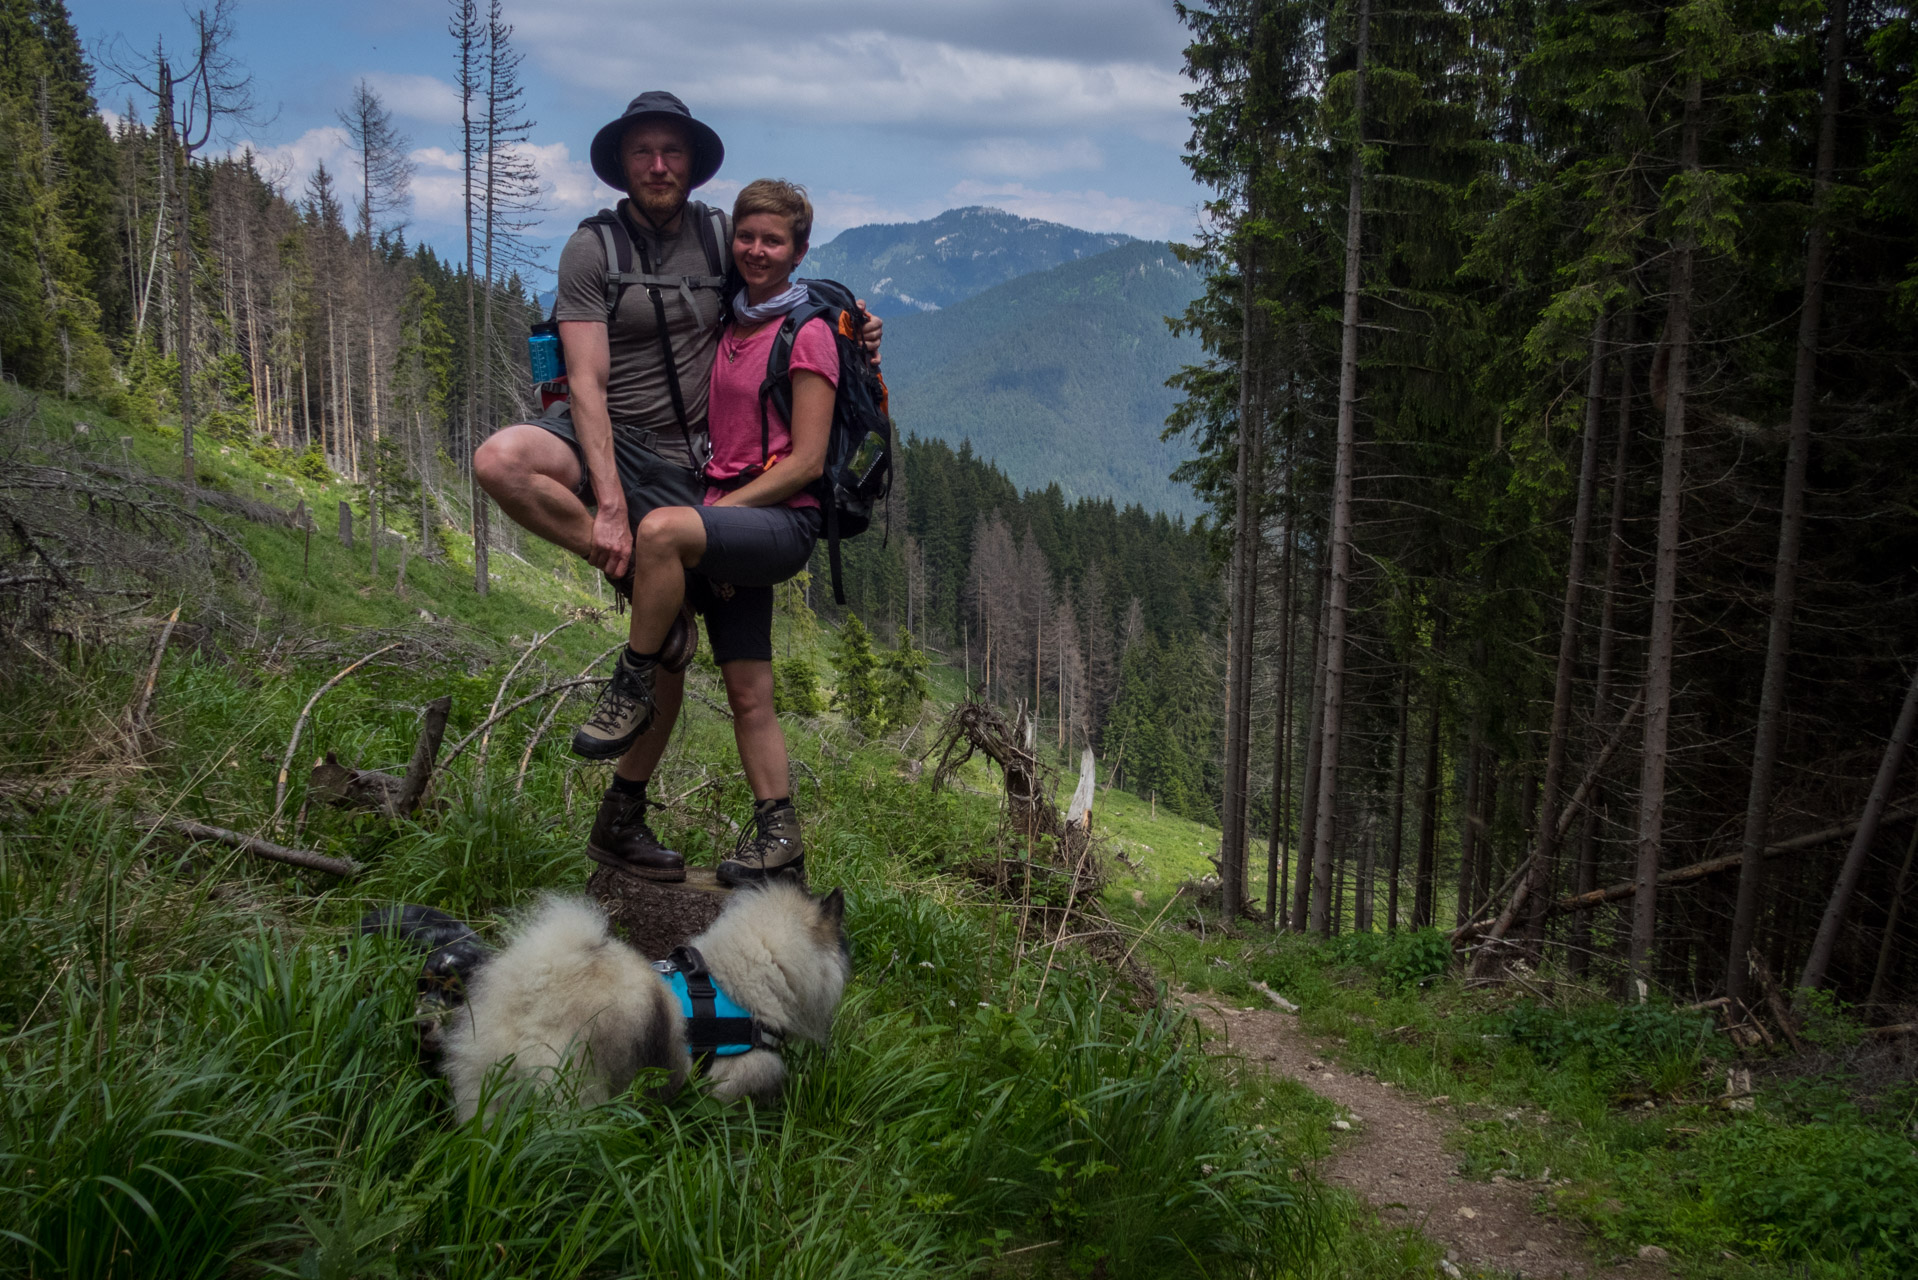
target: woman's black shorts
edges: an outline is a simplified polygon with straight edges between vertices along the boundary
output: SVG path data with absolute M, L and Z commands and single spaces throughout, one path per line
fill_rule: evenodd
M 709 544 L 700 564 L 687 573 L 687 603 L 704 617 L 709 644 L 716 663 L 740 660 L 772 660 L 773 587 L 805 568 L 822 524 L 819 510 L 782 507 L 703 507 L 707 482 L 701 473 L 681 466 L 648 448 L 641 433 L 614 431 L 615 457 L 631 520 L 635 527 L 649 511 L 669 505 L 699 509 Z M 585 460 L 573 429 L 569 408 L 558 404 L 534 424 L 569 442 L 578 458 L 582 480 L 574 492 L 591 507 L 593 498 Z

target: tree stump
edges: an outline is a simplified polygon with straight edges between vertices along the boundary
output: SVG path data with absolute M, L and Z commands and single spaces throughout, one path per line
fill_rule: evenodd
M 632 945 L 649 959 L 663 959 L 675 948 L 713 924 L 729 898 L 731 890 L 718 884 L 712 867 L 687 867 L 685 882 L 669 883 L 643 879 L 635 875 L 602 866 L 596 868 L 587 883 L 588 892 Z

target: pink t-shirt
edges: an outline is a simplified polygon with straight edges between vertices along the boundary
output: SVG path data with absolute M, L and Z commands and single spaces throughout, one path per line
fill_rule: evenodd
M 704 472 L 709 479 L 728 480 L 753 471 L 763 462 L 759 392 L 767 372 L 769 355 L 780 324 L 769 321 L 742 341 L 731 324 L 722 331 L 712 373 L 708 414 L 712 456 Z M 807 370 L 821 375 L 837 388 L 838 360 L 835 335 L 824 319 L 816 318 L 802 325 L 796 335 L 790 365 L 792 371 Z M 775 405 L 767 404 L 767 449 L 775 462 L 789 456 L 793 445 L 789 425 Z M 783 505 L 797 508 L 818 507 L 817 497 L 803 491 L 787 499 Z M 703 502 L 713 505 L 726 490 L 710 486 Z

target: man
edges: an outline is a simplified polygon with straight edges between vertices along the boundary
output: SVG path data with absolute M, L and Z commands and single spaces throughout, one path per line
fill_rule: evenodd
M 731 273 L 729 219 L 688 196 L 716 174 L 725 153 L 720 137 L 668 92 L 642 93 L 594 136 L 589 157 L 600 180 L 628 193 L 611 220 L 584 223 L 562 250 L 555 308 L 571 399 L 536 421 L 505 427 L 481 445 L 473 462 L 481 486 L 520 526 L 583 557 L 629 593 L 634 529 L 646 512 L 661 506 L 701 506 L 705 492 L 706 406 L 723 300 Z M 618 760 L 613 781 L 598 811 L 586 850 L 595 861 L 659 881 L 684 879 L 684 857 L 661 845 L 645 819 L 647 789 L 681 708 L 684 678 L 698 639 L 685 612 L 659 651 L 642 654 L 629 645 L 594 711 L 574 737 L 574 750 L 585 757 Z M 755 613 L 771 609 L 771 589 L 718 588 L 695 573 L 689 576 L 687 601 L 703 613 L 717 663 L 771 661 L 740 638 L 755 634 Z M 799 825 L 788 796 L 761 797 L 748 838 L 726 861 L 728 882 L 745 883 L 802 866 Z M 779 740 L 768 679 L 727 681 L 741 759 L 751 777 L 766 742 Z M 870 345 L 877 346 L 879 321 L 869 320 Z

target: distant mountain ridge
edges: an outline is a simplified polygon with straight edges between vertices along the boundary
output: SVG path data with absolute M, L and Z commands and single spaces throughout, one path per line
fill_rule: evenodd
M 938 311 L 901 316 L 887 322 L 882 362 L 901 430 L 957 444 L 969 438 L 979 455 L 993 460 L 1023 489 L 1059 484 L 1066 500 L 1101 496 L 1171 514 L 1194 515 L 1202 508 L 1191 491 L 1167 478 L 1190 449 L 1158 438 L 1179 395 L 1163 384 L 1182 367 L 1204 359 L 1197 338 L 1173 335 L 1165 323 L 1204 291 L 1203 276 L 1160 242 L 1133 241 L 1105 253 L 1016 278 Z
M 834 279 L 851 287 L 876 314 L 887 319 L 947 308 L 994 286 L 1065 263 L 1085 259 L 1135 241 L 1125 234 L 1089 232 L 1051 222 L 1021 217 L 998 209 L 978 206 L 950 210 L 923 222 L 852 227 L 824 245 L 814 247 L 797 274 Z

